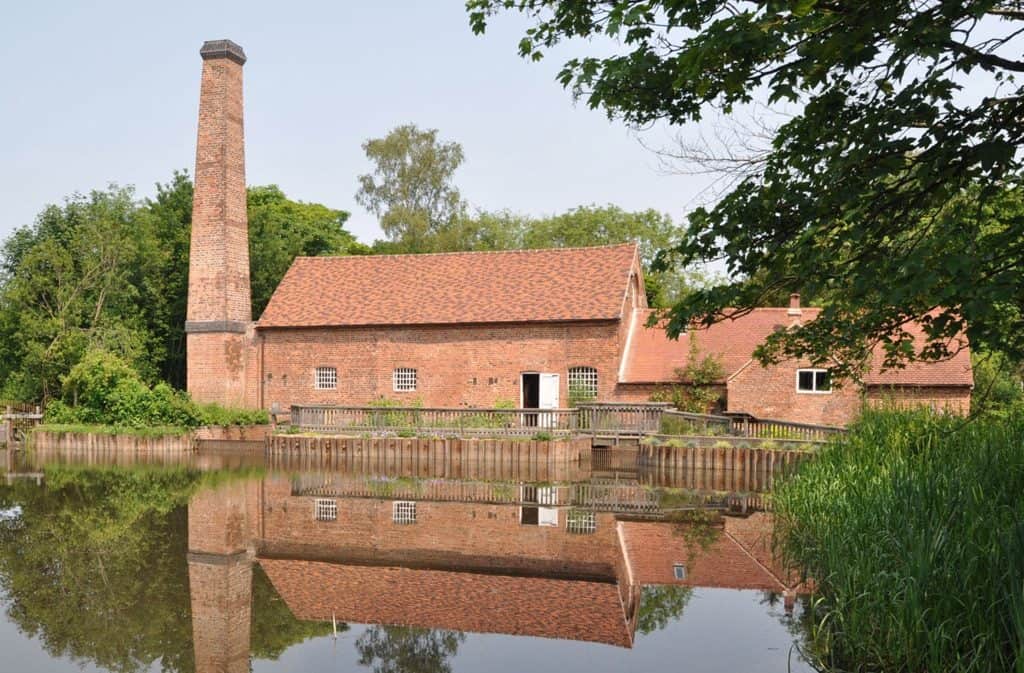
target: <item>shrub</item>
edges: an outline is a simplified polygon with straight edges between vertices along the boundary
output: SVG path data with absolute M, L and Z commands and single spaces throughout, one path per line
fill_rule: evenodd
M 903 413 L 870 411 L 844 436 L 835 439 L 775 490 L 776 542 L 786 562 L 814 579 L 820 595 L 811 638 L 824 668 L 897 671 L 1018 671 L 1024 658 L 1024 479 L 1024 415 L 966 422 L 921 411 Z
M 63 398 L 49 403 L 44 418 L 47 424 L 87 424 L 131 428 L 162 426 L 193 428 L 205 425 L 246 425 L 267 423 L 270 419 L 264 410 L 229 409 L 214 404 L 200 405 L 191 400 L 187 393 L 173 389 L 165 383 L 160 383 L 151 388 L 144 383 L 137 373 L 120 358 L 104 351 L 92 350 L 63 378 Z
M 532 440 L 537 441 L 553 441 L 553 435 L 549 432 L 543 431 L 539 431 L 532 436 Z

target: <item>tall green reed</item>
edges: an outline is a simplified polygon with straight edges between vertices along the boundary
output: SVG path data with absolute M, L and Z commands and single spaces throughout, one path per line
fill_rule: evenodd
M 818 594 L 811 638 L 818 661 L 826 669 L 850 671 L 963 672 L 1024 671 L 1024 418 L 966 421 L 923 412 L 874 412 L 868 412 L 849 434 L 832 442 L 775 491 L 776 543 L 785 561 L 814 580 Z

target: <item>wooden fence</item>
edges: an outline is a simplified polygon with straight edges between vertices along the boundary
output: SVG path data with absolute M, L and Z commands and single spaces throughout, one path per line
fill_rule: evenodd
M 332 406 L 328 405 L 294 405 L 291 409 L 291 424 L 301 431 L 331 434 L 402 432 L 419 435 L 454 436 L 530 436 L 541 433 L 553 435 L 581 435 L 595 437 L 639 437 L 652 434 L 722 436 L 758 439 L 824 441 L 837 433 L 845 432 L 843 428 L 752 417 L 744 415 L 708 415 L 677 411 L 662 403 L 586 403 L 571 409 L 502 409 Z
M 419 434 L 500 435 L 530 436 L 542 432 L 553 434 L 570 434 L 579 430 L 577 409 L 501 409 L 392 407 L 358 407 L 315 405 L 311 406 L 293 405 L 291 409 L 291 424 L 304 431 L 328 433 L 397 431 L 405 430 Z
M 662 415 L 671 408 L 668 403 L 640 403 L 634 404 L 612 403 L 582 403 L 577 410 L 578 418 L 577 425 L 580 432 L 596 436 L 639 436 L 652 432 L 659 432 Z
M 660 432 L 666 435 L 727 435 L 731 436 L 762 439 L 824 441 L 837 434 L 845 432 L 844 427 L 819 425 L 770 419 L 762 419 L 747 415 L 714 415 L 690 413 L 672 410 L 667 410 L 662 414 Z

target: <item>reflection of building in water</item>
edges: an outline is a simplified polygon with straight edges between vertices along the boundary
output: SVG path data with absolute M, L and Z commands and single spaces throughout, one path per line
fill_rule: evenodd
M 591 508 L 572 503 L 581 485 L 521 485 L 433 480 L 422 482 L 306 476 L 234 483 L 196 496 L 189 505 L 189 562 L 198 671 L 247 671 L 252 562 L 257 561 L 298 620 L 337 621 L 592 641 L 631 648 L 643 585 L 711 586 L 786 592 L 789 588 L 771 562 L 762 513 L 710 527 L 659 520 L 646 503 L 620 502 L 616 509 L 596 500 Z

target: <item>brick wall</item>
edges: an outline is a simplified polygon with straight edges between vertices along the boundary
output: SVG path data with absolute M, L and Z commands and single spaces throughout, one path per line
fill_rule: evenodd
M 811 367 L 806 363 L 788 361 L 766 368 L 755 362 L 750 363 L 727 383 L 727 410 L 731 412 L 744 412 L 757 417 L 827 425 L 844 425 L 855 419 L 862 407 L 862 397 L 859 389 L 851 383 L 827 393 L 806 393 L 797 391 L 796 373 L 798 368 Z
M 559 510 L 558 527 L 527 525 L 520 524 L 519 506 L 419 501 L 416 506 L 416 524 L 398 524 L 393 522 L 392 500 L 338 498 L 337 521 L 315 521 L 313 496 L 290 496 L 290 482 L 273 482 L 268 481 L 263 516 L 263 546 L 278 553 L 302 551 L 304 547 L 322 550 L 345 550 L 347 555 L 364 558 L 413 557 L 421 564 L 476 566 L 492 569 L 499 566 L 505 571 L 556 573 L 569 572 L 615 578 L 619 554 L 613 513 L 597 513 L 597 532 L 590 534 L 574 534 L 566 531 L 567 510 Z
M 277 330 L 261 330 L 263 342 L 263 405 L 322 404 L 363 405 L 379 397 L 409 401 L 420 400 L 427 406 L 454 407 L 466 405 L 489 408 L 498 400 L 508 400 L 520 405 L 520 373 L 525 372 L 557 373 L 560 377 L 560 406 L 568 406 L 567 369 L 573 366 L 592 366 L 598 369 L 599 399 L 614 399 L 621 350 L 620 321 L 604 323 L 566 323 L 562 324 L 425 326 L 390 328 L 340 328 Z M 417 369 L 417 391 L 402 394 L 393 391 L 392 373 L 397 366 Z M 314 390 L 314 369 L 319 366 L 337 367 L 338 390 Z

